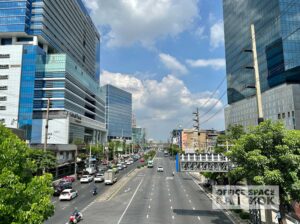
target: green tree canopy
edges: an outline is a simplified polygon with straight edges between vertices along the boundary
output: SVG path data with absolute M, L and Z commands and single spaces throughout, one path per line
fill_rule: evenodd
M 26 223 L 33 224 L 40 224 L 53 214 L 54 210 L 54 207 L 51 202 L 51 196 L 53 192 L 52 185 L 52 178 L 51 174 L 47 174 L 40 176 L 34 176 L 31 174 L 36 173 L 38 166 L 36 162 L 31 156 L 31 151 L 23 141 L 22 141 L 9 130 L 2 125 L 0 125 L 0 205 L 0 222 L 5 223 L 22 224 Z
M 228 154 L 232 162 L 236 165 L 235 169 L 231 171 L 230 175 L 235 178 L 238 179 L 246 178 L 248 184 L 267 185 L 278 185 L 280 190 L 280 197 L 281 205 L 292 202 L 290 200 L 295 200 L 300 201 L 300 131 L 296 130 L 286 130 L 282 123 L 274 123 L 268 120 L 253 128 L 246 134 L 236 141 L 236 144 Z

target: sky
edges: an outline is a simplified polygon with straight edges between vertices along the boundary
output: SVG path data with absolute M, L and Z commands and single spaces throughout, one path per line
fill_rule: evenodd
M 224 130 L 224 108 L 227 104 L 225 58 L 222 4 L 222 0 L 91 0 L 84 0 L 89 12 L 101 35 L 101 63 L 100 85 L 111 84 L 132 93 L 133 99 L 133 112 L 136 118 L 136 125 L 147 128 L 147 138 L 166 141 L 173 129 L 180 128 L 191 128 L 193 124 L 193 114 L 198 106 L 200 113 L 200 129 L 209 129 Z

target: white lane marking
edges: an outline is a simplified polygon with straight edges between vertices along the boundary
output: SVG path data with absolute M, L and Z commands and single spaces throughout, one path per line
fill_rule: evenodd
M 148 219 L 149 218 L 149 214 L 147 214 L 146 218 Z
M 199 189 L 206 194 L 206 195 L 210 200 L 214 200 L 213 198 L 206 193 L 204 189 L 200 186 L 192 175 L 188 174 L 187 175 L 191 176 L 193 181 Z M 232 223 L 236 223 L 235 222 L 228 213 L 223 210 L 221 210 L 227 217 L 230 221 L 231 220 Z M 200 221 L 200 216 L 199 219 Z
M 170 202 L 173 200 L 169 199 Z
M 193 207 L 193 210 L 195 210 L 195 207 Z
M 173 208 L 171 205 L 170 209 L 172 210 Z
M 186 194 L 186 197 L 188 197 L 188 194 Z
M 150 198 L 150 201 L 152 201 L 152 198 Z
M 174 215 L 173 214 L 172 219 L 175 219 Z
M 167 195 L 170 196 L 170 193 Z
M 142 179 L 139 184 L 130 200 L 127 206 L 121 216 L 117 224 L 120 224 L 124 216 L 132 202 L 142 183 L 144 179 Z
M 185 192 L 186 192 L 185 188 L 184 191 Z
M 199 216 L 197 217 L 200 222 L 200 217 Z
M 191 200 L 189 200 L 189 203 L 191 203 Z
M 150 209 L 151 207 L 149 204 L 148 208 Z

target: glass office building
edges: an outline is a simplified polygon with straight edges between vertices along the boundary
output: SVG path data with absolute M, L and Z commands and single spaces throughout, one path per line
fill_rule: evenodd
M 146 144 L 146 129 L 144 128 L 137 127 L 133 127 L 132 130 L 132 142 L 134 145 L 138 145 L 143 146 Z
M 267 1 L 255 0 L 245 0 L 241 1 L 233 0 L 223 0 L 224 24 L 226 59 L 226 66 L 228 93 L 228 106 L 225 111 L 226 125 L 239 123 L 248 126 L 257 124 L 256 101 L 250 99 L 256 96 L 255 89 L 246 87 L 255 85 L 254 76 L 254 70 L 245 68 L 253 65 L 252 53 L 248 51 L 252 47 L 251 38 L 250 25 L 254 23 L 256 34 L 256 39 L 260 79 L 264 112 L 265 118 L 276 119 L 283 119 L 289 128 L 300 128 L 300 123 L 297 125 L 297 116 L 300 109 L 297 102 L 293 97 L 300 82 L 300 32 L 299 27 L 300 19 L 299 15 L 300 11 L 300 2 L 292 0 L 271 0 Z M 291 99 L 287 101 L 279 103 L 275 99 L 271 99 L 268 93 L 271 89 L 278 98 L 283 100 L 286 97 Z M 282 92 L 290 92 L 289 96 L 285 96 Z M 294 119 L 291 114 L 295 114 Z
M 99 86 L 100 36 L 81 0 L 18 0 L 14 1 L 0 0 L 0 121 L 9 127 L 24 129 L 28 140 L 33 144 L 43 144 L 45 135 L 44 130 L 48 98 L 50 102 L 48 144 L 71 144 L 75 142 L 86 142 L 91 143 L 103 142 L 106 138 L 105 115 L 105 100 Z
M 132 94 L 116 87 L 111 85 L 106 85 L 102 87 L 104 95 L 105 93 L 106 105 L 106 124 L 108 135 L 107 133 L 108 139 L 121 139 L 119 138 L 128 139 L 132 139 Z
M 90 76 L 98 78 L 100 70 L 99 66 L 100 60 L 100 36 L 81 0 L 21 0 L 17 1 L 0 1 L 0 31 L 1 45 L 10 44 L 14 44 L 17 42 L 23 42 L 34 41 L 34 43 L 42 48 L 47 52 L 52 53 L 65 53 L 72 57 L 80 67 L 86 70 Z

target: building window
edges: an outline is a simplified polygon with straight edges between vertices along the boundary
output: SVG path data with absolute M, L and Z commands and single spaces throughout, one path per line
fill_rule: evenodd
M 288 112 L 288 118 L 290 118 L 290 112 Z
M 7 90 L 7 86 L 0 86 L 0 90 Z
M 28 42 L 33 41 L 33 37 L 20 37 L 16 39 L 18 40 L 16 41 L 21 42 Z
M 10 58 L 10 55 L 8 54 L 0 54 L 0 57 L 1 59 L 6 58 Z
M 0 110 L 6 110 L 6 106 L 0 106 Z
M 85 62 L 86 58 L 84 54 L 82 58 L 83 62 Z
M 280 121 L 281 117 L 281 114 L 278 114 L 278 118 Z
M 8 79 L 8 75 L 0 75 L 0 80 L 7 80 Z
M 0 65 L 0 69 L 9 69 L 9 65 Z
M 0 101 L 7 101 L 7 97 L 5 96 L 1 96 L 0 99 Z
M 292 117 L 295 117 L 294 112 L 293 110 L 292 113 Z
M 285 113 L 282 113 L 282 119 L 285 119 Z
M 12 43 L 12 38 L 2 38 L 1 41 L 1 45 L 11 45 Z

